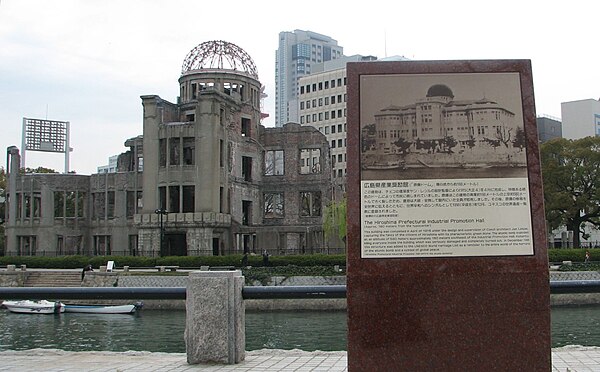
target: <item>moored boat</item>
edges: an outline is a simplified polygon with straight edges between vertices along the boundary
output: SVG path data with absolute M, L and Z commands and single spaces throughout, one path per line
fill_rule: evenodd
M 135 304 L 117 305 L 88 305 L 68 304 L 64 305 L 65 309 L 65 312 L 76 313 L 85 313 L 108 314 L 133 314 L 136 310 L 142 306 L 139 302 Z
M 64 305 L 60 302 L 53 302 L 45 300 L 35 301 L 30 300 L 10 301 L 4 300 L 1 305 L 5 306 L 9 311 L 16 313 L 35 314 L 48 314 L 61 313 L 65 311 Z

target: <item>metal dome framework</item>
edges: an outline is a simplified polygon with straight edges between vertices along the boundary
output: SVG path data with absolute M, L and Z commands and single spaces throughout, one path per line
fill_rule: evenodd
M 181 73 L 182 75 L 189 71 L 203 69 L 218 69 L 242 71 L 248 74 L 258 80 L 258 75 L 256 67 L 251 57 L 241 48 L 235 44 L 219 40 L 205 42 L 200 44 L 190 51 L 184 60 Z

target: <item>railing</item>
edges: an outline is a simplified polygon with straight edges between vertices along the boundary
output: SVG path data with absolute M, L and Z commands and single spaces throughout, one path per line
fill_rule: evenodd
M 0 299 L 44 299 L 51 298 L 74 299 L 186 299 L 186 287 L 0 287 Z M 347 294 L 347 285 L 325 285 L 323 286 L 245 286 L 242 290 L 243 299 L 324 299 L 345 298 Z M 574 280 L 572 281 L 550 281 L 550 294 L 579 293 L 600 293 L 600 280 Z

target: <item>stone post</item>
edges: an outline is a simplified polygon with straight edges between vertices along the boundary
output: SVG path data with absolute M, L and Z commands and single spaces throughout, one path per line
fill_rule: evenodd
M 235 271 L 196 271 L 189 274 L 186 297 L 186 319 L 185 340 L 188 364 L 211 363 L 235 364 L 245 360 L 245 309 L 242 297 L 242 289 L 245 282 L 240 270 Z

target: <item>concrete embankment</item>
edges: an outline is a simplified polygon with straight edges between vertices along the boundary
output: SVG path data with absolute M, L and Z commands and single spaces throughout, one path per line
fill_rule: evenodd
M 117 271 L 113 272 L 89 272 L 81 285 L 85 287 L 187 287 L 187 275 L 170 276 L 158 275 L 135 275 Z M 251 311 L 256 310 L 264 311 L 287 310 L 323 310 L 338 311 L 346 309 L 346 299 L 280 299 L 268 300 L 262 299 L 260 300 L 246 300 L 246 309 Z M 281 276 L 273 276 L 263 284 L 271 286 L 346 285 L 346 276 L 315 277 L 309 276 L 285 277 Z M 552 294 L 550 300 L 552 306 L 586 305 L 600 304 L 600 293 L 585 293 L 583 294 Z M 566 272 L 550 271 L 550 279 L 559 281 L 572 280 L 600 280 L 600 272 L 592 271 L 578 271 Z M 149 309 L 185 309 L 185 300 L 144 300 L 144 308 Z M 0 273 L 0 286 L 22 286 L 26 283 L 25 272 L 19 271 L 9 273 L 3 269 Z M 49 276 L 55 275 L 62 270 L 49 270 L 44 273 Z M 101 301 L 104 302 L 119 303 L 130 302 L 135 299 L 127 300 Z M 252 285 L 262 285 L 257 282 Z

